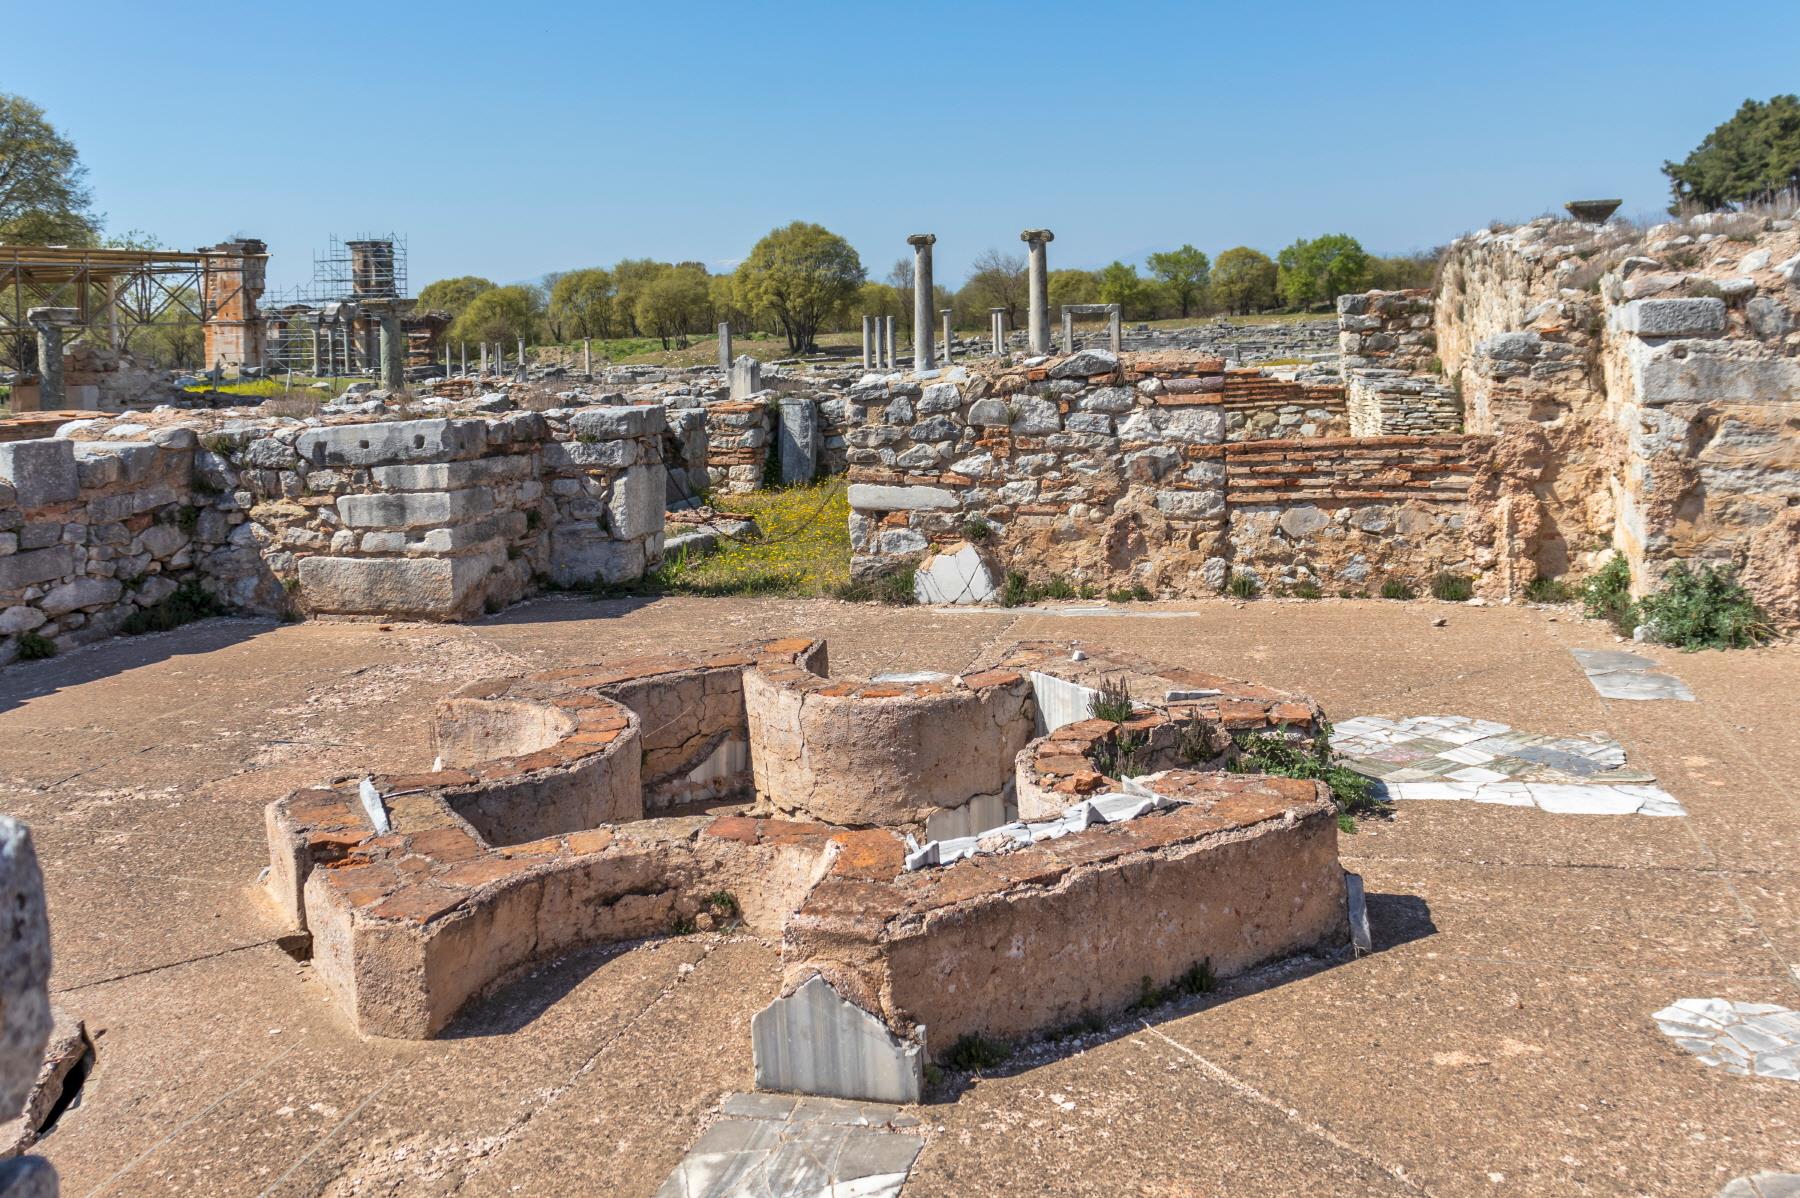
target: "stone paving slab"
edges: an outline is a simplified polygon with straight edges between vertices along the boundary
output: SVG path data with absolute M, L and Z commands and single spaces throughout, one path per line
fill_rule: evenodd
M 1625 700 L 1659 700 L 1694 701 L 1694 695 L 1682 681 L 1671 675 L 1657 672 L 1657 663 L 1645 656 L 1623 651 L 1571 649 L 1572 654 L 1595 689 L 1602 697 Z
M 1736 1074 L 1800 1081 L 1800 1013 L 1774 1004 L 1736 1002 L 1716 999 L 1682 999 L 1652 1015 L 1660 1029 L 1704 1063 Z
M 1800 1174 L 1764 1172 L 1749 1177 L 1739 1178 L 1727 1184 L 1719 1193 L 1718 1198 L 1800 1198 Z
M 721 1106 L 721 1118 L 713 1123 L 656 1192 L 655 1198 L 891 1198 L 899 1193 L 924 1143 L 919 1135 L 902 1130 L 916 1128 L 919 1121 L 899 1107 L 812 1097 L 756 1093 L 730 1095 Z
M 1361 716 L 1334 726 L 1331 744 L 1346 766 L 1375 780 L 1375 792 L 1389 800 L 1461 801 L 1534 808 L 1558 814 L 1682 816 L 1687 812 L 1671 794 L 1653 784 L 1654 775 L 1628 767 L 1622 746 L 1603 736 L 1554 736 L 1521 732 L 1501 723 L 1456 716 L 1419 716 L 1397 720 Z

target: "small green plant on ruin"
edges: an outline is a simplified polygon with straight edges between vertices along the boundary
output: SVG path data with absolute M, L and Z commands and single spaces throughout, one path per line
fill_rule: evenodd
M 683 936 L 695 934 L 699 929 L 697 923 L 693 917 L 677 913 L 671 916 L 668 933 L 672 936 Z
M 1472 580 L 1465 576 L 1442 571 L 1434 576 L 1430 585 L 1431 594 L 1435 599 L 1452 602 L 1465 602 L 1473 596 L 1473 587 Z
M 1693 568 L 1678 562 L 1665 573 L 1661 589 L 1640 601 L 1638 608 L 1642 622 L 1648 626 L 1652 639 L 1684 650 L 1749 648 L 1772 639 L 1776 630 L 1737 577 L 1733 567 L 1704 564 Z
M 122 635 L 135 635 L 169 630 L 192 622 L 219 614 L 222 610 L 215 596 L 206 591 L 197 579 L 188 579 L 180 584 L 174 592 L 155 605 L 133 611 L 119 627 Z
M 1616 554 L 1586 580 L 1582 593 L 1584 611 L 1588 617 L 1607 620 L 1622 636 L 1631 636 L 1640 621 L 1638 609 L 1630 594 L 1631 575 L 1629 564 L 1623 555 Z
M 1416 597 L 1416 592 L 1406 581 L 1395 578 L 1389 578 L 1383 582 L 1379 590 L 1380 598 L 1394 600 L 1409 600 Z
M 1102 680 L 1101 684 L 1089 705 L 1091 717 L 1115 723 L 1124 723 L 1136 713 L 1136 706 L 1130 696 L 1127 685 L 1121 677 L 1113 676 Z
M 1061 1040 L 1096 1034 L 1104 1031 L 1107 1023 L 1099 1013 L 1092 1011 L 1084 1011 L 1071 1022 L 1052 1031 L 1047 1038 L 1051 1040 Z
M 1233 573 L 1230 578 L 1227 587 L 1227 591 L 1232 597 L 1242 600 L 1249 600 L 1257 598 L 1260 588 L 1254 575 Z
M 741 920 L 741 906 L 734 893 L 724 890 L 717 890 L 706 896 L 704 911 L 715 920 L 715 925 L 721 928 L 735 927 Z
M 1203 720 L 1192 719 L 1182 722 L 1177 735 L 1176 751 L 1183 764 L 1198 765 L 1211 760 L 1217 754 L 1208 727 Z
M 1105 776 L 1115 778 L 1131 777 L 1145 771 L 1140 757 L 1149 740 L 1144 734 L 1119 731 L 1098 743 L 1093 751 L 1093 761 L 1097 769 Z
M 1387 802 L 1375 796 L 1370 779 L 1338 763 L 1330 747 L 1330 726 L 1322 722 L 1309 749 L 1278 732 L 1238 734 L 1233 737 L 1237 750 L 1228 766 L 1232 772 L 1265 774 L 1326 782 L 1338 811 L 1340 828 L 1347 832 L 1355 832 L 1355 816 L 1384 814 L 1391 808 Z
M 1013 1054 L 1013 1046 L 1006 1041 L 987 1037 L 979 1033 L 967 1033 L 954 1042 L 941 1059 L 943 1066 L 956 1071 L 972 1071 L 995 1068 L 1005 1063 Z
M 19 660 L 40 660 L 52 657 L 58 652 L 55 643 L 49 638 L 35 632 L 25 631 L 16 635 L 16 643 Z
M 1322 591 L 1316 582 L 1309 580 L 1303 580 L 1294 584 L 1289 590 L 1289 594 L 1293 597 L 1305 600 L 1316 600 L 1322 598 Z
M 995 534 L 994 526 L 980 516 L 971 515 L 962 523 L 961 532 L 964 539 L 972 543 L 981 544 L 992 540 Z
M 868 580 L 854 581 L 839 586 L 833 592 L 834 597 L 851 602 L 870 602 L 896 606 L 914 605 L 917 601 L 915 589 L 916 566 L 909 565 Z
M 1141 979 L 1140 992 L 1127 1009 L 1135 1013 L 1150 1010 L 1177 998 L 1188 997 L 1214 992 L 1218 985 L 1210 963 L 1209 957 L 1194 965 L 1167 985 L 1157 987 L 1148 975 Z
M 1540 576 L 1532 580 L 1527 586 L 1524 593 L 1526 599 L 1531 602 L 1549 604 L 1557 604 L 1569 602 L 1574 598 L 1574 594 L 1568 586 L 1559 579 Z

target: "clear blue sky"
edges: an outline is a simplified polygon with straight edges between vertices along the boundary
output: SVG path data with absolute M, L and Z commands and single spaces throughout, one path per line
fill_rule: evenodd
M 301 283 L 328 235 L 397 230 L 409 238 L 413 285 L 464 272 L 509 282 L 634 255 L 731 265 L 770 227 L 803 217 L 847 236 L 877 278 L 905 253 L 907 233 L 936 231 L 938 281 L 957 285 L 983 248 L 1019 249 L 1020 228 L 1053 228 L 1052 266 L 1096 266 L 1189 241 L 1212 253 L 1242 242 L 1272 253 L 1298 236 L 1347 231 L 1378 252 L 1425 248 L 1494 219 L 1527 219 L 1574 197 L 1624 196 L 1627 213 L 1656 211 L 1666 202 L 1660 162 L 1681 157 L 1746 98 L 1800 90 L 1800 3 L 1549 2 L 1062 3 L 589 3 L 548 0 L 265 4 L 233 0 L 92 0 L 79 6 L 0 0 L 5 89 L 33 98 L 80 148 L 109 231 L 144 229 L 181 248 L 244 233 L 270 242 L 274 283 Z

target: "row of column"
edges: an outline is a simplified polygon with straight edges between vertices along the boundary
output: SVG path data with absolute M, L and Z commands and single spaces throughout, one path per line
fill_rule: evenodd
M 931 333 L 933 300 L 932 248 L 937 239 L 934 233 L 909 235 L 907 241 L 914 249 L 913 296 L 913 365 L 915 372 L 936 369 L 936 341 Z M 1028 341 L 1031 354 L 1049 354 L 1051 342 L 1048 293 L 1047 244 L 1055 238 L 1049 229 L 1027 229 L 1019 236 L 1028 246 Z M 894 317 L 863 316 L 862 362 L 865 369 L 891 368 L 895 365 L 894 344 Z M 1003 354 L 1005 338 L 1005 308 L 990 308 L 990 334 L 995 355 Z M 947 365 L 952 357 L 951 309 L 940 310 L 943 341 L 943 360 Z M 726 330 L 721 326 L 721 346 L 725 346 Z M 722 348 L 721 365 L 727 364 L 726 351 Z

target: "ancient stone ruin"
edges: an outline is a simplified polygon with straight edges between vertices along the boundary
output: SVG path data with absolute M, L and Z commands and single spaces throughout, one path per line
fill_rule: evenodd
M 917 1101 L 925 1062 L 968 1035 L 1024 1037 L 1123 1008 L 1148 985 L 1164 986 L 1199 968 L 1225 978 L 1271 959 L 1348 944 L 1351 925 L 1330 792 L 1319 782 L 1223 772 L 1252 732 L 1310 747 L 1323 718 L 1310 699 L 1050 643 L 1017 644 L 968 674 L 831 679 L 824 642 L 800 636 L 725 653 L 622 661 L 475 684 L 439 701 L 432 729 L 441 767 L 428 774 L 355 778 L 295 792 L 268 805 L 268 893 L 289 934 L 362 1033 L 417 1038 L 437 1035 L 467 1002 L 535 963 L 586 946 L 736 922 L 782 942 L 783 997 L 755 1019 L 754 1037 L 759 1087 L 888 1101 Z M 1125 703 L 1116 720 L 1093 715 L 1103 694 Z M 736 815 L 694 813 L 723 802 L 749 804 Z

